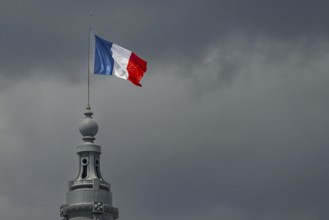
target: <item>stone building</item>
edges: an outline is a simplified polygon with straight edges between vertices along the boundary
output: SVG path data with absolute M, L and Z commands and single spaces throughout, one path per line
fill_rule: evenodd
M 84 143 L 77 147 L 77 153 L 79 157 L 79 171 L 77 177 L 68 183 L 68 191 L 66 194 L 66 203 L 60 207 L 60 216 L 65 220 L 114 220 L 118 218 L 118 209 L 112 206 L 112 200 L 111 185 L 104 180 L 100 171 L 100 162 L 101 146 L 94 144 L 95 136 L 98 131 L 98 125 L 92 117 L 93 113 L 91 112 L 90 107 L 87 107 L 85 114 L 84 112 L 85 117 L 81 122 L 79 128 L 81 134 L 82 134 Z

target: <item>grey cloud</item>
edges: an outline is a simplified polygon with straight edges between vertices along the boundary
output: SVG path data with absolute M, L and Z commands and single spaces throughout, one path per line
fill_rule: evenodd
M 238 81 L 231 86 L 206 93 L 198 99 L 194 99 L 184 78 L 178 79 L 172 74 L 148 76 L 143 88 L 139 89 L 122 80 L 109 77 L 92 77 L 92 106 L 95 112 L 95 119 L 100 123 L 100 129 L 96 142 L 103 146 L 102 163 L 102 175 L 112 183 L 115 204 L 120 208 L 121 218 L 154 219 L 191 219 L 225 217 L 229 219 L 259 219 L 270 218 L 294 219 L 311 217 L 321 220 L 327 218 L 327 191 L 328 179 L 326 173 L 328 162 L 326 158 L 328 141 L 326 131 L 328 122 L 326 97 L 320 94 L 327 94 L 327 73 L 318 70 L 312 74 L 306 74 L 297 77 L 293 74 L 287 75 L 283 81 L 281 76 L 266 74 L 261 71 L 254 71 L 250 81 Z M 0 190 L 1 200 L 6 206 L 1 215 L 15 220 L 25 216 L 35 216 L 36 207 L 41 208 L 39 215 L 58 220 L 57 208 L 64 199 L 67 181 L 75 177 L 77 165 L 75 146 L 81 142 L 77 127 L 85 102 L 85 84 L 73 86 L 69 83 L 62 84 L 60 79 L 39 79 L 35 77 L 19 83 L 1 93 L 1 115 L 9 126 L 2 126 L 2 152 L 0 173 L 11 178 L 2 178 Z M 16 206 L 22 207 L 17 214 L 10 214 Z M 165 71 L 158 65 L 158 71 Z M 319 60 L 324 68 L 326 63 Z
M 101 1 L 94 3 L 87 1 L 58 1 L 54 2 L 50 1 L 3 1 L 1 4 L 4 11 L 1 15 L 2 34 L 0 38 L 1 42 L 1 74 L 9 79 L 25 78 L 36 72 L 37 68 L 44 70 L 40 75 L 46 75 L 49 69 L 57 68 L 59 77 L 76 81 L 81 79 L 81 67 L 86 67 L 88 12 L 94 11 L 94 29 L 101 35 L 138 52 L 151 63 L 155 62 L 160 59 L 182 59 L 192 62 L 200 58 L 201 51 L 231 33 L 236 31 L 253 36 L 267 36 L 286 39 L 294 39 L 300 35 L 313 36 L 327 36 L 326 28 L 327 14 L 325 10 L 327 3 L 323 1 L 299 1 L 260 1 L 256 0 L 245 2 L 247 1 L 180 1 L 158 2 L 151 1 L 127 2 L 113 2 Z
M 85 105 L 86 88 L 85 77 L 86 64 L 88 13 L 94 11 L 94 29 L 98 34 L 133 50 L 149 61 L 149 69 L 143 80 L 143 88 L 137 88 L 122 80 L 110 77 L 92 76 L 91 104 L 100 127 L 96 142 L 102 146 L 102 174 L 111 183 L 115 204 L 120 208 L 120 219 L 202 219 L 308 219 L 321 220 L 328 219 L 327 205 L 329 196 L 327 188 L 328 146 L 328 46 L 325 11 L 327 3 L 323 1 L 239 1 L 122 1 L 118 2 L 100 1 L 36 1 L 0 1 L 2 11 L 0 22 L 2 27 L 1 44 L 0 136 L 1 142 L 0 165 L 0 213 L 2 219 L 42 218 L 59 219 L 58 209 L 65 197 L 67 181 L 75 177 L 77 165 L 75 146 L 82 142 L 77 128 Z M 125 28 L 132 23 L 133 28 Z

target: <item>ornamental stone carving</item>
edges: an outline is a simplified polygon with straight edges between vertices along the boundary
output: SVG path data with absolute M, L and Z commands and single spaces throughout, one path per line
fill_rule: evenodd
M 60 216 L 62 217 L 66 217 L 67 215 L 67 214 L 65 210 L 65 206 L 64 205 L 60 207 Z
M 104 206 L 102 202 L 94 202 L 93 211 L 93 213 L 103 213 L 104 211 Z

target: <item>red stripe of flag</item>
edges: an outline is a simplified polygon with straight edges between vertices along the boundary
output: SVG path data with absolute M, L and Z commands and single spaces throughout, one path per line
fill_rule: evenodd
M 142 85 L 139 83 L 147 69 L 147 62 L 142 59 L 132 52 L 128 63 L 127 68 L 129 74 L 128 79 L 130 81 L 134 84 L 141 87 Z

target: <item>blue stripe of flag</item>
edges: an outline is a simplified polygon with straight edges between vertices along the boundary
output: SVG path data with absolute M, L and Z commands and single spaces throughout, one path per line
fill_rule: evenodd
M 111 49 L 112 47 L 112 43 L 101 38 L 95 35 L 95 55 L 94 68 L 94 72 L 95 74 L 112 75 L 114 62 Z

